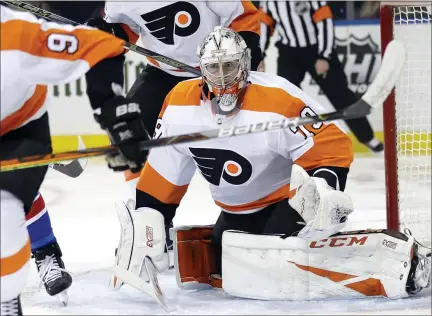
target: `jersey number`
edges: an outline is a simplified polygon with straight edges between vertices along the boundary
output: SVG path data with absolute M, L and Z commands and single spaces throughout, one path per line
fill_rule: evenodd
M 72 54 L 76 52 L 78 49 L 78 39 L 73 35 L 63 34 L 53 33 L 48 36 L 47 41 L 47 46 L 50 51 L 57 52 L 62 52 L 66 51 L 68 54 Z
M 160 118 L 158 118 L 155 128 L 154 135 L 153 133 L 153 138 L 156 139 L 160 138 L 162 136 L 163 132 L 161 128 L 162 128 L 162 119 Z
M 320 122 L 318 123 L 312 124 L 310 129 L 306 128 L 305 126 L 291 127 L 290 130 L 295 134 L 300 131 L 300 133 L 304 135 L 305 138 L 311 137 L 315 135 L 315 131 L 319 130 L 323 125 L 324 124 Z M 302 117 L 309 117 L 318 115 L 309 107 L 307 106 L 303 108 L 303 109 L 300 113 L 301 118 Z

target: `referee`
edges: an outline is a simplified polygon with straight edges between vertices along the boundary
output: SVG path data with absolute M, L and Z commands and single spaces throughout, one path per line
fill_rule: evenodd
M 262 12 L 262 35 L 261 42 L 263 46 L 263 53 L 268 48 L 270 36 L 274 30 L 278 37 L 276 44 L 279 54 L 277 61 L 277 74 L 299 87 L 307 71 L 337 110 L 342 109 L 358 100 L 356 96 L 349 88 L 346 76 L 334 48 L 334 28 L 331 9 L 324 1 L 259 1 Z M 365 145 L 373 152 L 383 152 L 383 144 L 374 137 L 374 133 L 368 119 L 364 117 L 345 121 L 358 140 Z

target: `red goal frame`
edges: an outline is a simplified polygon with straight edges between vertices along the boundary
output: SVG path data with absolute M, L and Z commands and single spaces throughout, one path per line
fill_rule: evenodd
M 400 226 L 399 205 L 399 190 L 397 156 L 397 136 L 396 113 L 395 88 L 383 103 L 383 119 L 384 141 L 385 173 L 387 228 L 399 231 Z M 406 1 L 402 2 L 388 1 L 382 1 L 380 4 L 380 22 L 381 44 L 381 55 L 383 55 L 388 44 L 394 37 L 394 8 L 401 7 L 425 6 L 431 4 L 431 2 L 425 1 Z
M 395 97 L 395 90 L 394 88 L 383 104 L 383 119 L 384 141 L 385 173 L 386 201 L 387 225 L 387 229 L 399 230 L 399 215 L 397 161 L 397 135 Z M 380 7 L 380 21 L 381 43 L 381 55 L 383 55 L 388 44 L 393 38 L 393 7 L 403 5 L 401 4 L 389 4 L 382 3 Z

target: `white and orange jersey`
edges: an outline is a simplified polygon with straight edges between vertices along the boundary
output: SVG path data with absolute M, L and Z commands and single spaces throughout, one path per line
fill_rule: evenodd
M 240 1 L 152 1 L 106 2 L 105 11 L 105 18 L 108 23 L 121 23 L 127 33 L 131 42 L 135 43 L 140 36 L 142 43 L 145 48 L 197 68 L 199 64 L 196 54 L 196 50 L 204 37 L 218 25 L 229 27 L 238 32 L 248 31 L 260 34 L 260 14 L 251 1 Z M 147 58 L 151 65 L 158 67 L 170 74 L 183 77 L 193 77 L 194 75 L 164 64 L 160 64 L 152 58 Z
M 116 56 L 123 52 L 125 42 L 106 33 L 90 27 L 62 25 L 38 19 L 30 13 L 14 11 L 1 6 L 1 34 L 0 38 L 1 84 L 1 113 L 0 135 L 4 134 L 42 116 L 47 111 L 47 84 L 58 84 L 67 82 L 77 79 L 83 75 L 93 66 L 103 59 Z
M 225 212 L 252 212 L 291 196 L 289 188 L 291 169 L 294 162 L 307 170 L 327 166 L 343 167 L 348 168 L 353 160 L 353 152 L 351 140 L 337 123 L 319 123 L 308 126 L 246 135 L 229 138 L 222 138 L 152 149 L 137 185 L 137 189 L 146 193 L 166 204 L 179 204 L 197 168 L 208 182 L 213 199 Z M 238 126 L 283 119 L 291 117 L 307 116 L 325 113 L 325 109 L 301 90 L 283 78 L 268 73 L 252 72 L 249 78 L 250 83 L 245 93 L 241 109 L 229 123 Z M 209 105 L 201 99 L 200 79 L 191 79 L 178 84 L 167 96 L 155 132 L 155 138 L 205 131 L 218 128 L 209 109 Z

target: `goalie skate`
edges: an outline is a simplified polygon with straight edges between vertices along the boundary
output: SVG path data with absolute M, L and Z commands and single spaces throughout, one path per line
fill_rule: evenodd
M 420 292 L 424 288 L 430 288 L 432 281 L 432 272 L 431 249 L 424 246 L 415 240 L 415 243 L 413 249 L 413 258 L 411 264 L 411 268 L 409 276 L 407 282 L 406 286 L 406 290 L 410 295 L 414 295 Z M 406 235 L 412 235 L 410 230 L 406 228 L 404 231 Z

